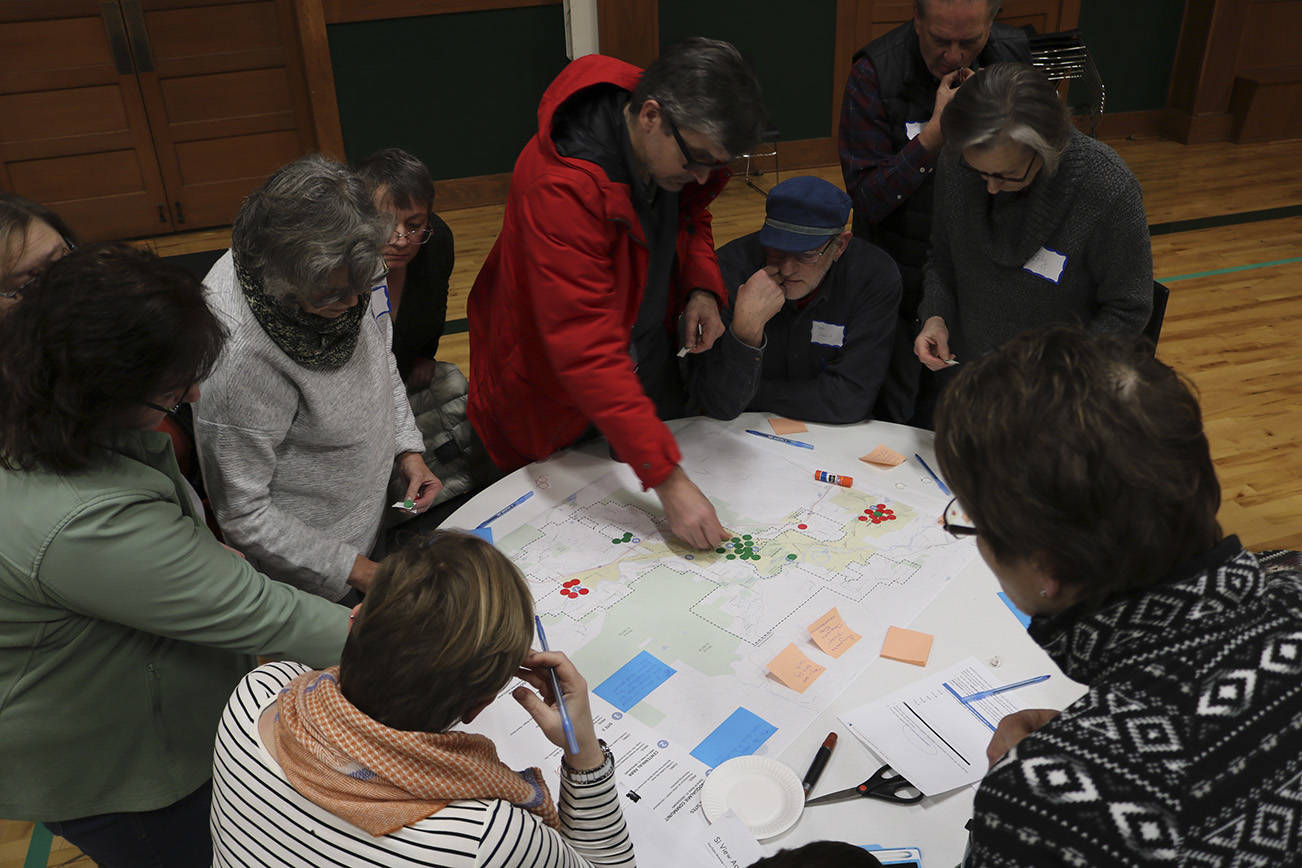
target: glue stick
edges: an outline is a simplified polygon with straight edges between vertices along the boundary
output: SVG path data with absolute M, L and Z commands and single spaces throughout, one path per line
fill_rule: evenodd
M 814 478 L 819 481 L 844 487 L 851 487 L 853 482 L 852 477 L 842 475 L 840 476 L 817 469 L 814 473 Z

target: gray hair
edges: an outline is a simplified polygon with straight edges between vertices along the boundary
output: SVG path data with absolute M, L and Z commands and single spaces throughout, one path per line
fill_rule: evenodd
M 1043 72 L 1028 64 L 1005 62 L 985 67 L 964 83 L 942 114 L 941 123 L 946 149 L 958 152 L 971 148 L 983 149 L 1008 141 L 1019 142 L 1040 156 L 1046 176 L 1052 176 L 1070 142 L 1072 128 L 1068 110 Z
M 921 19 L 925 19 L 928 5 L 932 0 L 914 0 L 915 12 L 916 16 Z M 989 8 L 989 16 L 992 21 L 996 17 L 1002 6 L 1001 0 L 985 0 Z M 942 0 L 942 2 L 951 5 L 957 2 L 963 2 L 963 0 Z
M 688 129 L 705 136 L 734 156 L 752 149 L 764 133 L 766 118 L 759 83 L 754 72 L 736 48 L 728 42 L 694 36 L 670 46 L 643 72 L 632 93 L 629 106 L 636 112 L 649 98 L 655 100 L 672 123 L 682 129 Z
M 318 153 L 301 158 L 278 169 L 261 188 L 244 199 L 232 229 L 232 250 L 241 267 L 262 279 L 266 292 L 282 300 L 292 296 L 309 302 L 334 293 L 328 289 L 330 275 L 342 267 L 347 270 L 349 286 L 362 295 L 382 268 L 381 249 L 390 231 L 390 219 L 379 214 L 364 182 L 347 167 Z

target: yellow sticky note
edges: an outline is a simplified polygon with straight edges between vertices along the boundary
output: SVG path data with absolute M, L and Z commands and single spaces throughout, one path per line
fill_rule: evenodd
M 820 617 L 808 628 L 813 640 L 820 649 L 834 658 L 838 658 L 862 637 L 845 624 L 837 608 L 834 607 Z
M 907 460 L 905 456 L 884 445 L 879 445 L 866 455 L 861 456 L 859 460 L 869 464 L 884 467 L 894 467 L 903 463 Z
M 891 626 L 888 630 L 880 656 L 920 666 L 926 665 L 934 638 L 932 635 L 917 631 Z
M 808 429 L 805 423 L 795 420 L 778 417 L 773 417 L 768 420 L 775 434 L 784 435 L 795 433 L 807 432 Z
M 816 663 L 799 650 L 793 643 L 789 643 L 767 666 L 769 672 L 785 685 L 801 694 L 825 671 L 825 667 Z

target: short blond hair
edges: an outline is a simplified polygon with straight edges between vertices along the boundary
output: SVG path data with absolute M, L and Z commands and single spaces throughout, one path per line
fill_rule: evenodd
M 472 534 L 440 530 L 383 560 L 346 642 L 341 659 L 340 684 L 344 696 L 363 713 L 393 729 L 441 733 L 459 720 L 465 713 L 506 686 L 530 648 L 533 634 L 533 597 L 519 569 L 495 547 Z

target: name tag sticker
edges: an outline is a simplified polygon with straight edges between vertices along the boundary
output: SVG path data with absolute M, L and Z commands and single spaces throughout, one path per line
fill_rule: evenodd
M 1064 254 L 1042 247 L 1024 264 L 1023 269 L 1058 284 L 1068 258 Z
M 925 122 L 905 122 L 906 137 L 911 140 L 917 137 L 925 126 Z
M 373 286 L 370 305 L 370 309 L 374 317 L 377 319 L 386 314 L 391 314 L 391 305 L 386 282 Z
M 822 322 L 814 320 L 811 327 L 811 343 L 839 348 L 843 346 L 845 325 Z

